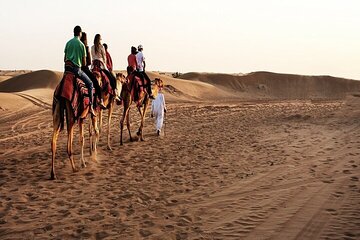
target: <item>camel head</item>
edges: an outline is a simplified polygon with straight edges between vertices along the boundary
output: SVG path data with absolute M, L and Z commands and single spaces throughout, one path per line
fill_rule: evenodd
M 117 86 L 119 85 L 117 84 L 121 84 L 121 85 L 126 82 L 126 78 L 124 74 L 122 73 L 118 73 L 116 74 Z
M 126 82 L 126 78 L 124 74 L 120 73 L 118 73 L 116 74 L 116 78 L 117 94 L 119 95 L 121 93 L 123 84 Z

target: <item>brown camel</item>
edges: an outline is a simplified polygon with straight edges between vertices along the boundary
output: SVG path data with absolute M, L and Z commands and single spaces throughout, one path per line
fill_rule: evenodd
M 120 145 L 123 145 L 123 137 L 122 139 L 123 133 L 124 121 L 126 118 L 128 133 L 129 131 L 130 141 L 134 141 L 131 135 L 129 114 L 130 108 L 131 105 L 134 101 L 133 97 L 131 93 L 132 89 L 132 85 L 134 81 L 131 81 L 133 78 L 135 72 L 128 69 L 128 73 L 127 80 L 123 85 L 121 93 L 121 95 L 124 107 L 123 113 L 122 117 L 120 121 Z M 145 116 L 150 100 L 148 93 L 144 91 L 140 91 L 138 95 L 137 107 L 141 117 L 141 122 L 137 133 L 138 139 L 139 140 L 143 141 L 145 140 L 143 134 L 143 129 L 145 118 Z M 134 77 L 137 78 L 139 77 Z
M 61 130 L 63 129 L 64 125 L 64 110 L 66 114 L 67 131 L 68 135 L 67 150 L 68 155 L 74 172 L 77 171 L 74 162 L 72 151 L 73 135 L 74 127 L 76 120 L 70 101 L 62 97 L 56 98 L 54 95 L 53 108 L 53 113 L 52 111 L 53 119 L 53 132 L 51 145 L 52 155 L 51 178 L 52 180 L 56 179 L 55 168 L 54 163 L 55 159 L 57 139 Z M 87 167 L 84 159 L 84 121 L 88 114 L 91 106 L 87 106 L 80 114 L 78 118 L 80 138 L 81 148 L 81 160 L 83 167 Z M 90 130 L 90 150 L 91 156 L 96 162 L 96 157 L 97 151 L 96 147 L 99 134 L 97 124 L 97 120 L 96 116 L 92 116 L 91 119 L 92 124 L 95 134 Z
M 111 94 L 107 91 L 102 91 L 102 93 L 101 93 L 104 104 L 108 110 L 108 121 L 107 142 L 107 149 L 112 150 L 110 142 L 110 128 L 112 115 L 115 103 L 115 95 Z M 122 85 L 125 81 L 125 77 L 122 73 L 121 73 L 116 74 L 117 96 L 119 91 L 120 94 L 121 93 Z M 101 108 L 98 115 L 99 117 L 99 130 L 100 134 L 102 131 L 102 127 L 103 119 L 102 121 L 103 115 L 103 111 Z M 101 77 L 100 73 L 96 72 L 94 72 L 94 74 L 98 80 L 99 82 L 100 87 L 102 88 L 102 84 Z

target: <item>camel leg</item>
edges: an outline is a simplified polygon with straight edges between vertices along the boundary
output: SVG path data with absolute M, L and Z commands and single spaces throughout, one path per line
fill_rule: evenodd
M 81 158 L 82 166 L 85 167 L 86 167 L 86 164 L 84 158 L 84 129 L 83 131 L 84 125 L 84 119 L 79 119 L 79 130 L 81 149 Z
M 143 109 L 142 111 L 140 106 L 138 109 L 141 116 L 141 121 L 140 126 L 138 132 L 139 139 L 142 141 L 146 141 L 145 140 L 143 136 L 143 130 L 142 132 L 143 128 L 145 119 L 146 110 L 147 110 L 148 101 L 146 101 L 144 105 Z
M 74 123 L 69 123 L 68 126 L 68 136 L 67 151 L 72 167 L 72 168 L 75 173 L 76 169 L 73 158 L 72 149 L 73 139 Z
M 112 150 L 110 142 L 110 131 L 111 119 L 113 111 L 114 103 L 115 102 L 112 102 L 109 109 L 108 114 L 108 125 L 107 140 L 107 148 L 110 150 Z
M 95 117 L 91 117 L 92 123 L 92 127 L 94 128 L 95 134 L 93 134 L 92 145 L 93 152 L 92 153 L 92 159 L 95 161 L 97 161 L 97 144 L 99 137 L 99 131 L 97 123 L 97 118 Z
M 127 111 L 126 107 L 124 105 L 124 109 L 122 117 L 120 121 L 120 145 L 123 145 L 123 131 L 124 121 L 126 117 Z
M 89 153 L 91 157 L 92 155 L 93 150 L 92 148 L 93 144 L 92 143 L 92 135 L 93 137 L 92 128 L 92 121 L 89 121 L 89 130 L 88 128 L 89 132 L 89 147 L 90 145 L 89 149 Z
M 103 111 L 104 110 L 100 109 L 99 114 L 99 133 L 101 134 L 102 133 L 103 121 Z
M 68 138 L 67 147 L 67 151 L 74 173 L 76 170 L 76 169 L 73 158 L 72 151 L 73 136 L 74 126 L 75 121 L 74 118 L 71 108 L 70 103 L 66 102 L 66 110 L 67 126 Z
M 141 109 L 141 107 L 138 107 L 138 109 L 140 116 L 140 125 L 138 131 L 137 130 L 138 141 L 141 141 L 139 140 L 143 141 L 142 135 L 143 121 L 143 115 Z
M 133 142 L 133 139 L 131 134 L 130 123 L 130 112 L 129 109 L 126 117 L 127 125 L 128 132 L 130 137 L 130 141 Z
M 54 111 L 53 122 L 53 132 L 51 145 L 52 155 L 51 174 L 51 180 L 52 180 L 56 179 L 55 168 L 54 164 L 56 151 L 57 139 L 60 132 L 61 122 L 62 121 L 60 118 L 61 116 L 60 111 L 60 103 L 58 102 L 56 106 Z

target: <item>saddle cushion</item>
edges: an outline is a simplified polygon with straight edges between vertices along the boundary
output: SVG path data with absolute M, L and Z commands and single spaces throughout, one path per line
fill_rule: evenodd
M 81 114 L 90 104 L 88 89 L 85 84 L 81 79 L 75 77 L 74 73 L 69 72 L 65 72 L 63 77 L 61 81 L 56 88 L 54 94 L 54 98 L 58 99 L 63 98 L 70 101 L 75 118 L 78 119 Z M 92 93 L 94 95 L 94 88 Z
M 106 74 L 104 72 L 101 67 L 101 62 L 97 60 L 96 59 L 93 63 L 93 67 L 92 72 L 98 72 L 101 76 L 102 85 L 101 88 L 102 92 L 106 92 L 110 94 L 114 95 L 114 91 L 111 86 L 110 81 Z
M 135 102 L 137 106 L 140 106 L 142 102 L 143 99 L 140 98 L 140 96 L 147 92 L 146 90 L 145 83 L 146 85 L 146 81 L 144 78 L 144 85 L 142 79 L 134 74 L 130 74 L 127 80 L 129 88 L 128 86 L 128 88 L 130 91 L 131 99 Z

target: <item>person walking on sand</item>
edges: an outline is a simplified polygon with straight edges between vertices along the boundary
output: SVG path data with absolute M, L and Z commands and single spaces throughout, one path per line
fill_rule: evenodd
M 159 88 L 158 93 L 156 97 L 152 102 L 151 109 L 151 116 L 152 118 L 155 117 L 155 122 L 156 132 L 159 137 L 163 125 L 164 119 L 164 114 L 165 114 L 167 110 L 166 107 L 164 94 L 162 92 L 162 88 Z
M 64 53 L 65 70 L 73 73 L 77 77 L 84 81 L 85 84 L 88 89 L 89 94 L 90 108 L 90 112 L 94 117 L 95 113 L 93 109 L 93 84 L 91 80 L 81 69 L 81 67 L 86 65 L 86 49 L 84 44 L 80 40 L 82 34 L 82 30 L 80 26 L 76 26 L 73 31 L 74 33 L 74 38 L 73 38 L 67 42 L 65 48 Z

